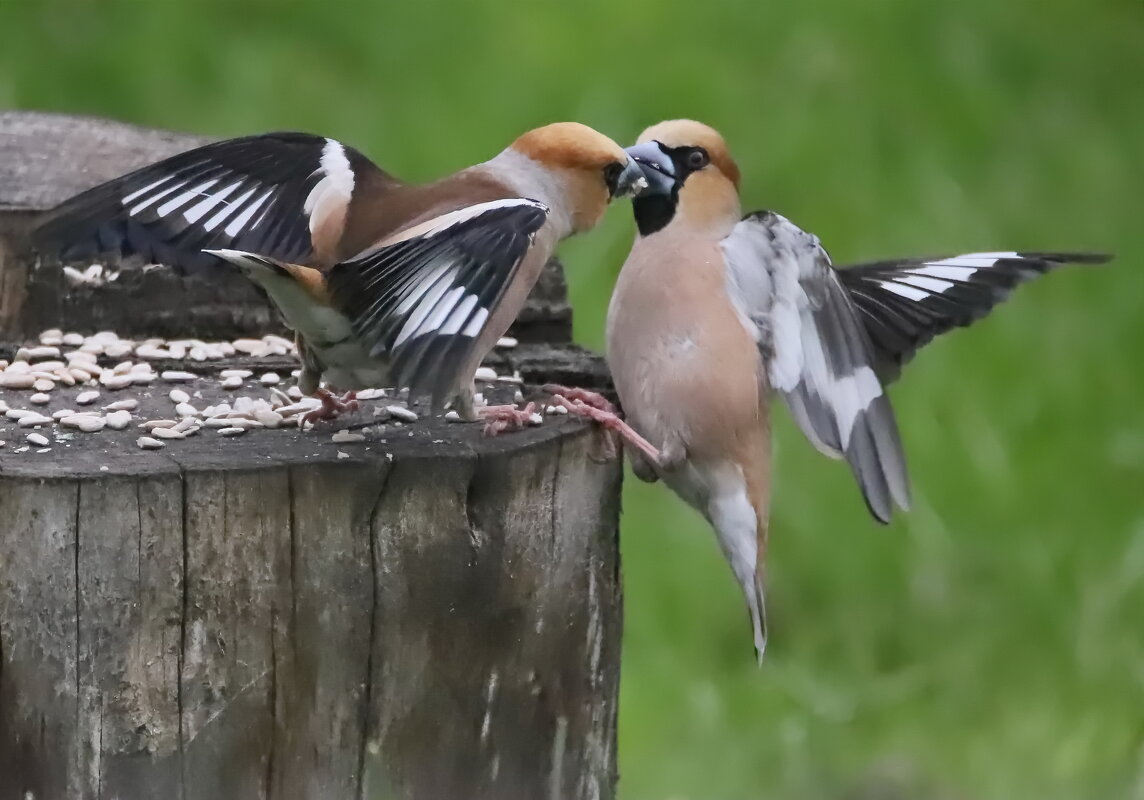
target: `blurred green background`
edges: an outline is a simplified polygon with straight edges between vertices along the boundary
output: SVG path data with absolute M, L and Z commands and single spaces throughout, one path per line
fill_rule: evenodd
M 885 529 L 871 522 L 845 468 L 816 454 L 780 416 L 770 562 L 772 638 L 765 666 L 755 667 L 741 598 L 705 525 L 662 487 L 627 481 L 622 530 L 627 613 L 620 727 L 622 800 L 1144 798 L 1144 53 L 1144 3 L 1140 0 L 806 0 L 799 2 L 644 0 L 419 3 L 0 0 L 0 107 L 67 110 L 222 136 L 293 127 L 331 135 L 358 146 L 403 178 L 425 179 L 489 157 L 526 128 L 558 119 L 580 119 L 626 142 L 663 117 L 693 116 L 723 130 L 743 167 L 746 208 L 772 207 L 819 234 L 836 261 L 985 249 L 1090 249 L 1115 251 L 1114 266 L 1060 272 L 1021 291 L 988 321 L 934 343 L 910 366 L 894 395 L 915 482 L 916 509 Z M 597 233 L 565 245 L 580 341 L 599 347 L 608 293 L 634 232 L 622 206 Z

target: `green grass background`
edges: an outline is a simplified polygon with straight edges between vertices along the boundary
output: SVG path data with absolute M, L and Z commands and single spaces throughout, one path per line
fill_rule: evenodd
M 982 249 L 1099 249 L 1118 253 L 1113 267 L 1063 271 L 1022 291 L 988 321 L 934 343 L 910 366 L 894 395 L 915 482 L 916 509 L 885 529 L 870 521 L 845 468 L 820 457 L 780 418 L 771 553 L 773 643 L 762 671 L 754 666 L 742 602 L 708 530 L 662 487 L 627 482 L 622 531 L 627 612 L 620 729 L 622 800 L 1144 798 L 1144 3 L 1140 0 L 708 0 L 445 2 L 0 0 L 0 108 L 66 109 L 221 136 L 293 127 L 340 137 L 408 179 L 428 178 L 491 156 L 525 128 L 559 119 L 581 119 L 626 142 L 662 117 L 693 116 L 723 129 L 744 171 L 745 206 L 776 208 L 820 236 L 837 261 Z M 634 232 L 622 206 L 597 233 L 565 245 L 580 341 L 599 346 L 608 292 Z

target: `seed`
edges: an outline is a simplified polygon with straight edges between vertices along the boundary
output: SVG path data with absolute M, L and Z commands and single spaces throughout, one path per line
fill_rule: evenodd
M 263 341 L 268 345 L 285 348 L 286 350 L 291 351 L 295 348 L 295 343 L 291 340 L 285 338 L 274 334 L 268 334 L 263 337 Z
M 165 443 L 157 439 L 150 437 L 145 436 L 137 438 L 137 446 L 142 449 L 160 449 L 165 447 Z
M 21 427 L 34 427 L 47 424 L 51 424 L 53 421 L 51 417 L 45 416 L 35 412 L 19 417 L 18 424 Z
M 129 386 L 133 383 L 133 376 L 126 374 L 122 375 L 107 371 L 100 376 L 100 384 L 107 388 L 112 390 L 125 388 Z
M 115 359 L 121 358 L 132 353 L 133 348 L 130 343 L 121 342 L 105 346 L 104 353 L 107 357 Z
M 29 397 L 29 402 L 39 405 L 43 405 L 49 403 L 51 400 L 51 395 L 44 392 L 37 392 Z
M 245 418 L 234 418 L 214 417 L 204 421 L 204 426 L 214 428 L 236 427 L 253 428 L 260 428 L 264 426 L 259 422 L 257 420 Z
M 266 345 L 263 341 L 255 339 L 238 339 L 233 341 L 233 346 L 236 351 L 252 355 L 254 355 L 266 349 Z
M 138 358 L 153 360 L 171 358 L 171 351 L 152 345 L 142 344 L 135 348 L 135 356 Z
M 178 342 L 168 343 L 168 349 L 171 358 L 178 360 L 183 359 L 186 355 L 187 351 L 187 347 L 184 343 Z
M 9 419 L 18 420 L 27 415 L 38 413 L 33 411 L 24 409 L 9 409 L 5 411 L 5 416 Z
M 362 390 L 356 393 L 357 399 L 362 401 L 379 399 L 386 397 L 386 391 L 383 389 L 375 389 Z
M 279 413 L 272 410 L 260 410 L 254 412 L 253 418 L 267 428 L 278 428 L 282 422 L 283 416 Z
M 197 417 L 200 412 L 196 407 L 188 403 L 178 403 L 175 407 L 175 413 L 181 417 Z
M 32 433 L 25 437 L 28 442 L 39 447 L 47 446 L 50 443 L 48 439 L 42 435 L 37 433 Z
M 219 428 L 217 432 L 223 436 L 236 436 L 245 433 L 246 428 L 240 427 L 232 427 Z
M 53 371 L 54 380 L 64 384 L 66 386 L 74 386 L 76 382 L 75 378 L 70 373 L 66 368 L 61 368 Z
M 42 346 L 31 348 L 21 348 L 17 355 L 17 360 L 24 360 L 31 361 L 60 358 L 60 348 L 53 346 Z M 21 359 L 19 354 L 24 354 L 25 358 Z
M 42 332 L 39 337 L 40 343 L 46 345 L 53 345 L 62 343 L 63 337 L 63 332 L 59 329 L 49 329 Z M 53 341 L 44 341 L 47 339 Z
M 91 380 L 93 376 L 91 373 L 85 370 L 73 367 L 68 370 L 70 375 L 71 375 L 77 383 L 85 383 Z
M 446 413 L 444 417 L 447 422 L 457 423 L 463 421 L 461 417 L 458 412 L 454 410 L 451 410 Z
M 93 403 L 100 397 L 100 393 L 98 391 L 90 390 L 79 393 L 75 398 L 75 402 L 80 405 L 88 405 Z
M 196 346 L 191 348 L 188 355 L 191 360 L 201 362 L 207 360 L 207 351 L 202 347 Z
M 0 388 L 25 389 L 32 388 L 37 380 L 33 375 L 26 373 L 13 373 L 6 370 L 0 377 Z
M 116 430 L 122 430 L 127 428 L 131 420 L 131 413 L 127 410 L 117 410 L 106 415 L 105 420 L 107 427 Z
M 321 406 L 321 403 L 315 399 L 307 398 L 306 400 L 278 408 L 277 412 L 284 417 L 290 417 L 300 413 L 311 411 Z
M 173 430 L 189 435 L 197 430 L 201 426 L 199 421 L 193 417 L 189 416 L 183 418 L 178 424 L 173 427 Z
M 84 342 L 84 337 L 80 334 L 72 332 L 68 332 L 62 338 L 62 344 L 71 347 L 81 346 Z
M 402 406 L 394 405 L 385 406 L 385 411 L 393 417 L 406 422 L 414 422 L 418 420 L 418 415 L 409 409 Z
M 232 376 L 226 378 L 221 381 L 221 387 L 230 390 L 241 388 L 243 384 L 243 378 L 236 376 Z
M 479 367 L 474 374 L 474 379 L 484 381 L 496 381 L 498 376 L 494 369 L 487 367 Z
M 364 442 L 366 437 L 359 433 L 353 433 L 349 431 L 339 430 L 332 435 L 331 440 L 335 443 L 351 443 Z
M 228 357 L 236 355 L 236 348 L 229 342 L 221 342 L 215 343 L 215 347 L 219 350 L 223 357 Z
M 197 380 L 197 376 L 193 373 L 182 371 L 167 370 L 161 373 L 162 380 L 170 382 L 184 382 Z
M 267 372 L 260 376 L 259 381 L 263 386 L 273 386 L 278 384 L 281 380 L 280 376 L 274 372 Z
M 173 428 L 154 428 L 151 432 L 154 437 L 161 439 L 184 439 L 186 434 Z
M 350 455 L 342 451 L 337 451 L 337 458 L 340 460 L 349 459 Z
M 172 389 L 169 393 L 169 399 L 176 404 L 181 403 L 188 403 L 190 399 L 190 395 L 186 392 L 180 389 Z
M 560 405 L 555 406 L 547 406 L 545 413 L 551 415 L 566 415 L 568 411 L 567 407 Z
M 128 376 L 132 384 L 139 385 L 149 385 L 158 377 L 152 372 L 132 371 Z
M 16 360 L 5 368 L 4 373 L 9 375 L 16 374 L 26 374 L 31 373 L 32 369 L 28 362 Z
M 165 419 L 157 419 L 153 420 L 148 420 L 138 426 L 149 431 L 162 427 L 166 428 L 175 426 L 178 422 L 177 420 Z
M 9 409 L 7 403 L 0 399 L 0 413 L 6 413 Z
M 64 408 L 56 411 L 52 413 L 52 416 L 57 422 L 61 420 L 66 417 L 71 416 L 77 413 L 73 410 Z
M 291 386 L 287 389 L 287 393 L 290 398 L 294 400 L 301 400 L 305 396 L 302 392 L 298 386 Z
M 111 403 L 103 408 L 104 411 L 134 411 L 138 406 L 138 400 L 133 398 L 129 398 Z
M 133 365 L 132 361 L 122 361 L 115 365 L 111 370 L 114 374 L 121 375 L 129 373 L 132 369 Z
M 76 414 L 59 420 L 61 424 L 67 427 L 73 427 L 85 432 L 96 432 L 102 430 L 106 424 L 105 418 L 91 414 Z
M 250 377 L 253 373 L 251 370 L 243 369 L 224 369 L 219 372 L 219 376 L 222 378 L 238 377 L 242 379 Z
M 272 407 L 284 405 L 288 405 L 292 402 L 290 396 L 281 390 L 276 388 L 271 388 L 271 403 Z

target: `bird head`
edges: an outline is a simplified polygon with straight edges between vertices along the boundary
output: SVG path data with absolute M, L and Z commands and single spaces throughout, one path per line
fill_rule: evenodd
M 572 233 L 588 230 L 600 221 L 609 202 L 614 198 L 639 194 L 647 185 L 644 172 L 619 144 L 590 127 L 573 121 L 550 124 L 527 132 L 513 143 L 511 149 L 543 167 L 559 186 L 561 193 L 566 200 Z
M 650 127 L 641 134 L 636 145 L 626 149 L 642 169 L 649 186 L 635 199 L 635 211 L 641 234 L 648 235 L 677 219 L 696 225 L 732 226 L 740 216 L 738 196 L 740 172 L 722 136 L 710 126 L 691 120 L 670 120 Z

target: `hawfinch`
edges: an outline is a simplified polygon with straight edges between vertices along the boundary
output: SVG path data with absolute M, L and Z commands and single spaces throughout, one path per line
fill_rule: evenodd
M 426 185 L 405 184 L 386 173 L 358 151 L 332 139 L 301 133 L 272 133 L 218 142 L 181 154 L 86 191 L 49 212 L 36 233 L 40 250 L 57 250 L 67 259 L 115 250 L 190 271 L 211 266 L 219 257 L 236 265 L 267 292 L 297 336 L 303 363 L 301 390 L 321 396 L 330 415 L 344 406 L 318 383 L 348 391 L 377 386 L 397 386 L 431 394 L 436 408 L 451 399 L 462 419 L 519 419 L 512 405 L 474 409 L 472 375 L 482 359 L 513 321 L 559 240 L 597 225 L 612 198 L 632 194 L 646 185 L 641 170 L 616 142 L 579 123 L 555 123 L 527 132 L 491 159 Z
M 910 494 L 905 461 L 891 404 L 884 389 L 919 348 L 941 333 L 982 318 L 1017 285 L 1065 263 L 1099 263 L 1108 257 L 1088 254 L 993 252 L 934 258 L 897 259 L 836 270 L 816 237 L 774 212 L 741 213 L 738 193 L 740 173 L 719 133 L 702 124 L 681 120 L 661 123 L 645 131 L 629 152 L 642 167 L 650 186 L 633 201 L 638 236 L 618 278 L 607 317 L 607 356 L 628 426 L 593 408 L 590 415 L 622 431 L 638 477 L 663 482 L 707 518 L 747 599 L 757 654 L 761 660 L 766 640 L 763 567 L 767 537 L 771 471 L 769 405 L 772 393 L 780 394 L 805 436 L 825 455 L 847 460 L 873 517 L 887 523 L 894 506 L 908 509 Z

